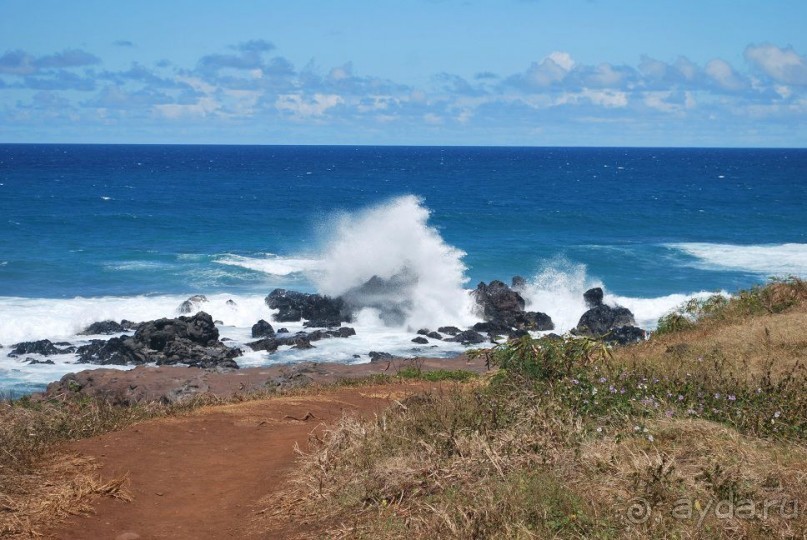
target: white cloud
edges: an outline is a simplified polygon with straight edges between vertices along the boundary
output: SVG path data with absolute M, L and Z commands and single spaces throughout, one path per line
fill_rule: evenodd
M 323 115 L 330 109 L 345 102 L 341 96 L 333 94 L 316 94 L 312 97 L 307 99 L 300 94 L 285 94 L 279 96 L 275 102 L 275 106 L 278 110 L 287 112 L 298 118 L 302 118 L 319 117 Z
M 736 91 L 744 89 L 749 85 L 737 74 L 729 63 L 720 59 L 714 59 L 707 63 L 704 70 L 707 75 L 722 88 L 726 90 Z
M 787 84 L 807 86 L 807 58 L 798 55 L 792 47 L 782 49 L 771 44 L 756 45 L 747 47 L 744 54 L 746 60 L 757 69 L 763 72 L 776 81 Z
M 556 51 L 547 56 L 539 63 L 533 63 L 526 75 L 527 81 L 533 85 L 541 87 L 545 87 L 563 81 L 576 64 L 569 53 Z

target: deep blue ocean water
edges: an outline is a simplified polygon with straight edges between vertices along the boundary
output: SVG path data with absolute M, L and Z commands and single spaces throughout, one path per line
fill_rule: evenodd
M 764 281 L 769 275 L 807 275 L 807 149 L 710 149 L 213 146 L 0 145 L 0 343 L 47 336 L 47 327 L 80 296 L 85 319 L 88 305 L 110 297 L 158 297 L 201 293 L 261 298 L 276 285 L 314 291 L 319 285 L 304 268 L 329 248 L 340 213 L 352 216 L 413 195 L 430 212 L 428 222 L 446 244 L 462 251 L 467 285 L 518 274 L 530 277 L 552 272 L 603 284 L 614 297 L 650 300 L 671 295 L 722 290 L 730 292 Z M 369 226 L 375 232 L 390 227 L 380 244 L 395 245 L 403 228 L 421 226 L 395 213 L 399 228 L 379 219 Z M 385 254 L 371 245 L 359 251 L 364 265 Z M 59 309 L 44 299 L 60 299 Z

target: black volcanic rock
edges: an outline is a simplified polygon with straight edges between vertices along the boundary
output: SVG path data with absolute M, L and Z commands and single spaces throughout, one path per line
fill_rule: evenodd
M 518 292 L 514 291 L 504 283 L 495 279 L 488 284 L 481 282 L 472 293 L 480 309 L 484 320 L 489 321 L 500 320 L 524 311 L 525 305 L 525 301 Z
M 268 337 L 272 337 L 276 334 L 274 330 L 270 323 L 262 319 L 252 326 L 251 331 L 251 335 L 253 338 Z
M 626 325 L 613 329 L 604 336 L 604 341 L 621 345 L 626 345 L 632 343 L 640 342 L 646 340 L 646 331 L 634 326 Z
M 606 334 L 611 330 L 623 326 L 635 326 L 635 321 L 632 312 L 626 308 L 622 307 L 613 308 L 604 304 L 598 306 L 590 309 L 583 314 L 575 330 L 575 334 L 593 337 L 599 337 Z
M 209 301 L 205 295 L 194 295 L 189 298 L 180 304 L 178 310 L 180 314 L 187 314 L 197 310 L 201 308 L 201 304 Z
M 417 336 L 419 337 L 416 337 L 411 340 L 413 343 L 422 344 L 428 344 L 429 342 L 430 341 L 426 338 L 421 336 Z
M 463 345 L 474 344 L 478 344 L 487 341 L 484 336 L 477 332 L 473 330 L 467 330 L 462 332 L 451 338 L 444 340 L 446 341 L 450 341 L 462 343 Z
M 162 319 L 141 323 L 133 336 L 125 336 L 104 341 L 95 340 L 77 350 L 80 362 L 99 364 L 140 364 L 153 362 L 160 365 L 184 364 L 206 368 L 238 368 L 234 358 L 240 356 L 241 350 L 228 347 L 219 340 L 219 333 L 210 315 L 202 311 L 191 317 L 182 316 L 174 319 Z
M 45 339 L 36 341 L 18 343 L 12 346 L 12 350 L 8 353 L 7 357 L 16 357 L 28 354 L 39 354 L 45 356 L 75 352 L 74 347 L 58 348 L 49 340 Z
M 438 332 L 442 334 L 446 334 L 448 335 L 455 336 L 461 332 L 462 331 L 458 328 L 454 326 L 444 326 L 438 328 Z
M 92 323 L 77 335 L 106 335 L 120 333 L 127 331 L 129 328 L 125 327 L 121 324 L 111 320 Z
M 603 298 L 604 294 L 602 288 L 597 287 L 587 290 L 584 294 L 584 299 L 586 304 L 588 308 L 594 308 L 599 306 L 603 304 Z
M 350 322 L 352 318 L 351 313 L 342 298 L 332 298 L 325 296 L 281 289 L 275 289 L 266 297 L 265 302 L 270 309 L 277 309 L 278 313 L 273 317 L 278 322 L 295 322 L 305 319 L 311 321 L 338 321 Z

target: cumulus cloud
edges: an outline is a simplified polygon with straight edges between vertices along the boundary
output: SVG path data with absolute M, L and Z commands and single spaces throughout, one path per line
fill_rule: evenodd
M 307 97 L 300 94 L 287 94 L 278 96 L 275 105 L 277 110 L 288 113 L 298 119 L 302 118 L 321 117 L 330 109 L 344 102 L 342 96 L 331 94 L 317 94 Z
M 58 69 L 65 69 L 90 66 L 100 63 L 100 58 L 80 49 L 67 49 L 58 53 L 36 57 L 22 50 L 14 50 L 5 52 L 0 58 L 0 73 L 23 76 L 37 73 L 45 70 Z
M 748 82 L 734 70 L 732 66 L 727 62 L 721 59 L 713 59 L 706 64 L 704 71 L 707 76 L 722 89 L 730 91 L 737 91 L 742 90 L 748 87 Z
M 769 77 L 778 82 L 792 85 L 807 86 L 807 58 L 800 55 L 791 47 L 783 49 L 769 43 L 759 45 L 751 45 L 747 47 L 744 53 L 745 58 L 755 69 L 764 73 Z

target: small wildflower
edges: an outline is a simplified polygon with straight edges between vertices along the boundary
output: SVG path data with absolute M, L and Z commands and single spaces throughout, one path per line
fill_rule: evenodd
M 647 433 L 648 432 L 648 428 L 646 427 L 645 426 L 642 430 L 643 433 Z
M 684 400 L 684 396 L 680 394 L 678 396 L 678 401 L 682 401 Z
M 612 385 L 610 385 L 609 388 L 609 392 L 613 394 L 617 392 L 616 388 Z
M 647 437 L 648 441 L 653 442 L 654 442 L 654 438 L 653 435 L 648 435 Z
M 774 414 L 774 418 L 778 418 L 777 419 L 781 416 L 781 412 L 780 411 L 776 411 Z
M 603 428 L 601 427 L 597 427 L 596 431 L 599 433 L 602 433 L 603 432 Z
M 669 409 L 665 411 L 665 413 L 666 417 L 671 418 L 672 418 L 674 414 L 673 410 Z
M 596 395 L 598 391 L 597 392 L 597 388 L 592 388 L 592 395 Z
M 634 427 L 634 432 L 639 432 L 641 429 L 641 427 L 637 425 L 635 426 Z
M 603 384 L 608 381 L 606 377 L 600 377 L 599 382 L 599 383 Z
M 734 395 L 729 395 L 728 398 L 729 401 L 736 401 L 736 396 Z
M 572 379 L 572 383 L 575 385 L 578 385 L 579 383 L 580 382 L 576 379 Z
M 714 396 L 715 399 L 718 400 L 721 398 L 721 394 L 719 393 L 715 393 Z

